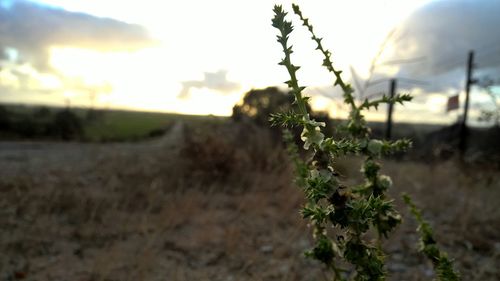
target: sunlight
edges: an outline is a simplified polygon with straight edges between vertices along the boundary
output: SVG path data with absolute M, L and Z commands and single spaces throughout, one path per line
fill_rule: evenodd
M 332 105 L 332 100 L 328 98 L 321 96 L 312 96 L 310 102 L 312 108 L 317 111 L 328 111 Z
M 0 85 L 2 85 L 5 87 L 16 89 L 20 89 L 20 85 L 19 78 L 10 71 L 6 70 L 0 70 Z
M 432 95 L 428 95 L 426 103 L 426 108 L 433 113 L 444 113 L 446 108 L 447 98 L 447 97 L 442 95 L 436 94 L 430 94 Z
M 128 56 L 130 55 L 126 53 L 107 53 L 79 48 L 71 48 L 53 47 L 50 51 L 50 63 L 52 67 L 61 72 L 66 76 L 82 78 L 87 85 L 94 85 L 105 81 L 109 81 L 114 77 L 119 77 L 122 71 L 120 62 Z
M 203 115 L 210 114 L 224 116 L 230 116 L 232 113 L 232 107 L 239 101 L 240 97 L 240 93 L 227 94 L 225 95 L 209 89 L 205 88 L 192 88 L 191 91 L 191 98 L 187 100 L 182 100 L 178 101 L 179 109 L 178 107 L 177 112 L 186 114 L 190 114 Z
M 112 80 L 114 89 L 120 83 L 130 84 L 131 76 L 140 84 L 147 85 L 150 90 L 158 92 L 162 89 L 153 89 L 158 83 L 143 73 L 147 71 L 154 76 L 167 71 L 171 80 L 169 88 L 173 89 L 175 83 L 192 80 L 201 73 L 225 69 L 236 78 L 235 82 L 252 88 L 265 87 L 284 81 L 286 77 L 276 64 L 280 49 L 275 48 L 273 29 L 267 28 L 272 4 L 266 3 L 236 4 L 231 1 L 221 1 L 216 4 L 191 1 L 177 3 L 169 17 L 165 17 L 161 9 L 155 9 L 152 1 L 145 1 L 142 9 L 137 9 L 138 4 L 134 2 L 119 3 L 124 9 L 115 9 L 116 1 L 81 1 L 69 2 L 57 0 L 45 0 L 43 2 L 73 10 L 85 11 L 97 15 L 106 15 L 126 21 L 139 23 L 145 26 L 155 38 L 166 44 L 161 48 L 163 63 L 148 59 L 146 53 L 101 53 L 79 49 L 58 49 L 54 53 L 54 65 L 65 72 L 84 76 L 87 83 L 97 83 L 99 79 Z M 366 77 L 370 62 L 388 32 L 417 7 L 425 4 L 429 0 L 385 1 L 355 1 L 325 3 L 320 10 L 317 4 L 304 1 L 301 5 L 308 16 L 315 19 L 314 24 L 321 35 L 331 34 L 327 47 L 335 49 L 334 60 L 337 67 L 347 70 L 352 65 L 361 77 Z M 320 86 L 332 84 L 331 76 L 320 67 L 321 55 L 309 52 L 314 47 L 306 30 L 297 27 L 295 59 L 302 69 L 300 78 L 306 86 Z M 217 7 L 225 7 L 233 12 L 217 16 L 204 12 Z M 142 73 L 135 75 L 122 75 L 126 68 L 124 61 L 136 61 L 130 68 Z M 282 0 L 277 2 L 289 7 L 292 1 Z M 350 78 L 349 71 L 344 71 L 345 80 Z M 241 14 L 235 12 L 243 9 L 247 12 Z M 202 21 L 202 25 L 192 23 Z M 200 42 L 204 43 L 200 52 Z M 333 13 L 324 13 L 328 9 Z M 227 24 L 235 21 L 239 24 Z M 164 76 L 160 81 L 166 82 Z M 213 10 L 216 15 L 221 13 Z M 193 10 L 193 5 L 199 8 Z M 185 110 L 191 111 L 191 106 Z M 359 9 L 360 4 L 365 8 Z
M 162 64 L 161 50 L 153 49 L 148 49 L 132 52 L 99 52 L 90 50 L 74 48 L 51 48 L 51 65 L 65 76 L 69 78 L 80 79 L 82 85 L 67 85 L 73 87 L 97 91 L 97 101 L 103 100 L 107 104 L 136 109 L 151 110 L 160 110 L 165 107 L 165 103 L 169 101 L 168 97 L 174 96 L 179 89 L 174 81 L 169 81 L 164 72 Z M 100 95 L 106 95 L 102 99 Z
M 114 106 L 120 108 L 151 111 L 165 111 L 189 114 L 203 114 L 228 115 L 232 114 L 232 107 L 240 98 L 241 93 L 237 90 L 233 93 L 223 93 L 205 88 L 191 88 L 189 98 L 182 99 L 178 98 L 182 85 L 178 82 L 181 78 L 168 63 L 169 56 L 165 49 L 156 47 L 133 52 L 101 52 L 84 49 L 53 47 L 51 51 L 51 66 L 57 70 L 69 79 L 80 81 L 81 85 L 77 83 L 68 83 L 65 88 L 74 94 L 66 97 L 71 99 L 79 96 L 86 95 L 90 92 L 96 93 L 96 106 Z
M 58 90 L 62 88 L 63 84 L 61 80 L 56 76 L 52 74 L 41 73 L 34 78 L 37 80 L 37 84 L 32 87 L 32 88 L 36 88 L 37 87 L 44 90 Z
M 80 99 L 87 104 L 90 96 L 97 106 L 198 114 L 230 115 L 234 106 L 248 89 L 280 85 L 289 78 L 277 63 L 281 55 L 275 40 L 276 33 L 269 25 L 273 4 L 264 2 L 235 3 L 229 0 L 222 0 L 215 3 L 187 0 L 168 7 L 168 17 L 157 1 L 147 0 L 141 2 L 110 0 L 67 1 L 59 0 L 35 0 L 37 2 L 72 11 L 122 21 L 124 30 L 132 28 L 132 24 L 141 25 L 156 44 L 152 47 L 137 50 L 101 51 L 96 47 L 55 43 L 49 46 L 49 64 L 58 74 L 53 76 L 37 73 L 36 69 L 26 67 L 21 71 L 35 78 L 30 85 L 55 92 L 49 99 L 60 101 L 65 90 L 77 93 L 72 99 L 75 106 Z M 332 1 L 321 5 L 307 1 L 276 0 L 276 3 L 289 7 L 292 2 L 298 2 L 307 16 L 312 19 L 318 34 L 325 38 L 324 45 L 333 51 L 333 60 L 336 67 L 344 69 L 343 78 L 347 81 L 351 80 L 350 67 L 354 68 L 359 78 L 366 78 L 371 61 L 389 32 L 400 24 L 410 13 L 431 0 L 375 0 Z M 302 67 L 298 74 L 302 85 L 313 88 L 332 85 L 332 77 L 321 65 L 322 55 L 312 51 L 315 47 L 307 31 L 297 24 L 293 37 L 295 43 L 294 62 Z M 221 72 L 227 73 L 227 81 L 239 86 L 239 90 L 225 92 L 208 85 L 204 74 Z M 344 111 L 327 98 L 318 97 L 314 102 L 316 107 L 342 115 Z M 2 72 L 0 78 L 4 84 L 14 87 L 18 84 L 12 76 Z M 183 98 L 179 96 L 186 82 L 195 82 L 190 95 Z M 398 67 L 384 67 L 383 72 L 388 75 L 396 74 Z M 392 47 L 388 46 L 386 50 L 390 52 Z

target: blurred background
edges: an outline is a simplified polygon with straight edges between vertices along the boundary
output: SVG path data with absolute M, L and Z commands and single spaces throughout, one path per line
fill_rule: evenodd
M 324 277 L 323 268 L 300 254 L 311 245 L 309 230 L 297 212 L 304 200 L 293 182 L 293 171 L 279 128 L 269 128 L 268 114 L 292 108 L 284 81 L 289 80 L 285 69 L 277 64 L 283 56 L 271 23 L 273 4 L 284 4 L 296 28 L 290 39 L 294 46 L 293 62 L 301 67 L 297 77 L 310 99 L 315 118 L 328 124 L 327 134 L 337 136 L 337 127 L 349 116 L 339 88 L 333 87 L 332 77 L 321 67 L 322 57 L 306 30 L 291 11 L 291 1 L 217 1 L 19 0 L 0 0 L 0 254 L 0 280 L 308 280 Z M 354 86 L 357 101 L 408 92 L 415 98 L 409 103 L 383 106 L 365 113 L 374 137 L 382 139 L 411 138 L 415 146 L 409 152 L 384 159 L 384 172 L 392 177 L 396 187 L 391 192 L 399 206 L 401 192 L 410 193 L 436 228 L 437 238 L 455 260 L 465 280 L 500 280 L 500 273 L 494 265 L 500 263 L 500 213 L 496 207 L 500 202 L 500 98 L 500 1 L 492 0 L 357 0 L 349 1 L 296 1 L 332 53 L 335 66 L 343 70 L 343 78 Z M 401 205 L 406 222 L 384 246 L 389 253 L 387 266 L 391 280 L 431 280 L 433 268 L 416 251 L 415 225 Z M 347 184 L 360 182 L 359 158 L 337 159 L 335 164 Z

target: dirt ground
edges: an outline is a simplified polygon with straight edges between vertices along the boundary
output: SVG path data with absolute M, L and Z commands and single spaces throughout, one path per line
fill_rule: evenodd
M 302 253 L 312 245 L 308 225 L 299 217 L 298 210 L 303 202 L 301 191 L 294 187 L 292 173 L 283 151 L 258 137 L 239 136 L 254 143 L 237 149 L 224 139 L 227 134 L 238 135 L 233 129 L 188 128 L 178 122 L 165 137 L 137 143 L 99 144 L 18 142 L 0 144 L 0 280 L 228 280 L 324 280 L 330 276 L 319 264 L 303 257 Z M 432 164 L 386 160 L 383 171 L 392 177 L 396 187 L 391 191 L 406 221 L 384 246 L 388 253 L 387 268 L 391 280 L 432 280 L 432 266 L 414 249 L 418 238 L 415 232 L 415 224 L 398 197 L 403 190 L 413 196 L 435 228 L 437 240 L 456 262 L 464 280 L 500 280 L 500 191 L 499 172 L 485 167 L 462 167 L 451 161 Z M 338 160 L 338 168 L 346 178 L 358 179 L 358 159 Z

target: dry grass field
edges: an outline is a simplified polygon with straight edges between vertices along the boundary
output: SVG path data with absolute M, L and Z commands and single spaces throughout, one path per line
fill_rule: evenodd
M 286 154 L 281 145 L 272 141 L 267 131 L 230 124 L 207 122 L 196 125 L 177 122 L 164 137 L 143 142 L 104 144 L 0 142 L 0 280 L 68 280 L 87 281 L 108 280 L 324 280 L 327 276 L 320 265 L 303 257 L 302 252 L 312 245 L 308 228 L 297 211 L 303 202 L 301 191 L 293 185 L 293 174 Z M 415 224 L 400 201 L 400 192 L 408 192 L 424 211 L 424 216 L 432 222 L 439 242 L 456 261 L 464 280 L 500 280 L 500 172 L 486 167 L 458 165 L 454 160 L 432 164 L 386 160 L 383 172 L 393 177 L 394 187 L 391 193 L 396 199 L 405 220 L 391 241 L 386 242 L 390 280 L 432 280 L 432 267 L 415 249 L 417 238 Z M 359 180 L 358 159 L 338 159 L 337 168 L 347 180 Z

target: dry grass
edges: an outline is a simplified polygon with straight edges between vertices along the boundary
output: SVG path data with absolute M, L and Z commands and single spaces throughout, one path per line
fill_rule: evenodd
M 57 280 L 321 280 L 324 274 L 320 266 L 302 257 L 301 252 L 310 246 L 309 231 L 298 215 L 298 209 L 302 202 L 302 194 L 292 185 L 292 173 L 281 146 L 270 139 L 267 131 L 208 123 L 197 126 L 174 126 L 169 136 L 159 142 L 111 145 L 42 144 L 35 149 L 20 145 L 21 149 L 0 154 L 0 228 L 0 279 Z M 432 165 L 387 161 L 384 167 L 386 173 L 392 176 L 396 187 L 391 191 L 396 198 L 402 190 L 411 194 L 435 227 L 438 239 L 457 261 L 465 280 L 500 280 L 500 274 L 495 265 L 500 264 L 500 212 L 497 207 L 500 200 L 499 172 L 475 167 L 462 168 L 451 161 Z M 413 249 L 417 239 L 411 218 L 404 212 L 407 223 L 396 232 L 395 240 L 385 245 L 390 254 L 388 267 L 392 275 L 391 280 L 429 280 L 429 266 Z M 356 177 L 359 171 L 357 160 L 344 160 L 338 162 L 345 176 Z
M 472 166 L 464 166 L 455 160 L 430 164 L 419 162 L 404 162 L 389 160 L 384 162 L 382 172 L 392 176 L 394 183 L 394 187 L 389 193 L 396 201 L 399 210 L 401 210 L 405 221 L 395 234 L 394 239 L 385 243 L 385 247 L 391 254 L 389 258 L 390 268 L 394 269 L 394 280 L 408 279 L 408 269 L 402 265 L 407 264 L 413 269 L 419 269 L 420 273 L 411 280 L 430 280 L 432 266 L 416 252 L 416 243 L 418 238 L 415 232 L 416 225 L 401 199 L 401 193 L 408 193 L 423 211 L 425 218 L 429 220 L 434 228 L 438 242 L 442 245 L 452 258 L 456 259 L 458 268 L 462 271 L 463 280 L 499 280 L 500 272 L 494 265 L 500 263 L 500 210 L 496 207 L 500 202 L 500 183 L 498 179 L 500 172 L 486 167 Z M 338 162 L 342 170 L 351 171 L 345 175 L 360 181 L 360 175 L 355 172 L 362 162 L 358 159 L 344 159 Z

